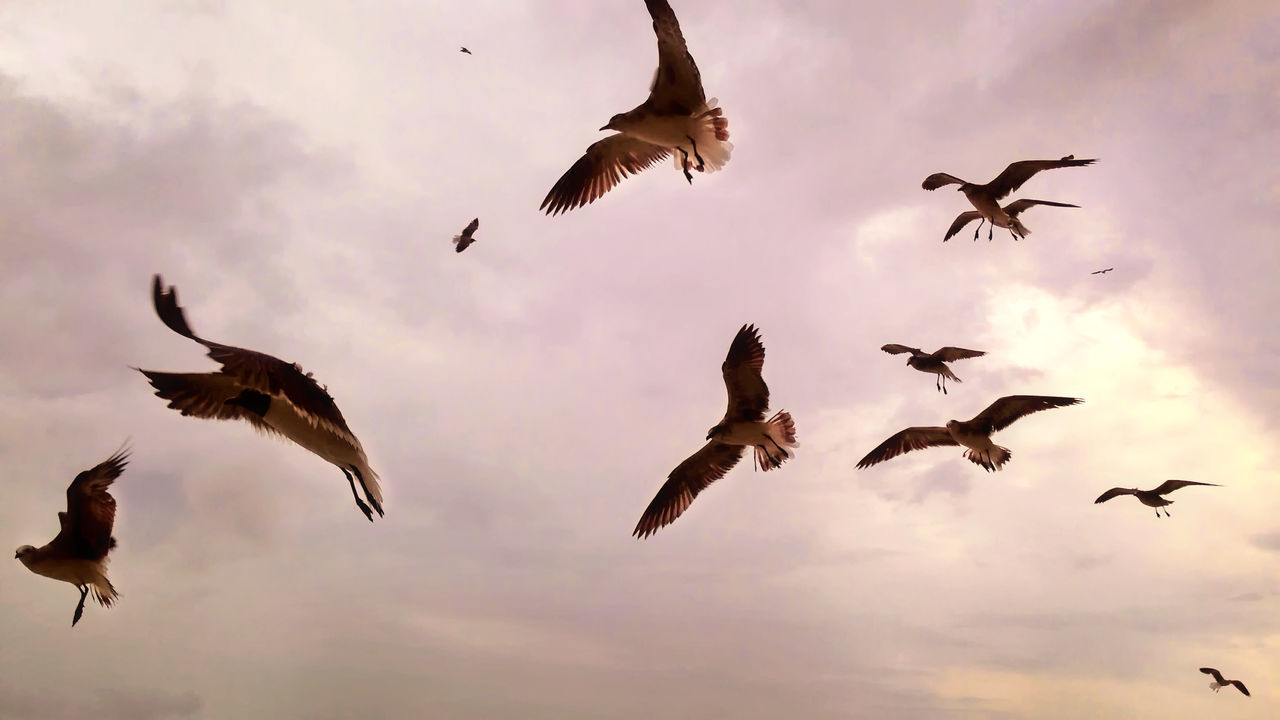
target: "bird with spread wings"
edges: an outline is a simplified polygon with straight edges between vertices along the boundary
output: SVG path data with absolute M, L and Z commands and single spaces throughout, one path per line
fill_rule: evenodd
M 1198 669 L 1203 673 L 1211 675 L 1214 679 L 1210 684 L 1210 688 L 1217 692 L 1223 687 L 1231 685 L 1236 687 L 1242 693 L 1246 696 L 1250 696 L 1250 693 L 1244 684 L 1238 680 L 1227 680 L 1223 676 L 1217 669 L 1206 667 Z
M 210 358 L 221 364 L 220 371 L 205 373 L 173 373 L 139 370 L 156 390 L 156 395 L 170 401 L 168 406 L 190 416 L 222 420 L 235 419 L 247 421 L 257 430 L 289 439 L 340 468 L 348 480 L 358 508 L 371 522 L 373 510 L 383 516 L 383 498 L 377 474 L 372 470 L 362 447 L 328 391 L 297 365 L 263 353 L 213 342 L 197 336 L 189 327 L 173 287 L 165 288 L 160 275 L 155 275 L 153 283 L 153 303 L 158 316 L 171 330 L 206 347 Z M 358 480 L 364 495 L 363 500 L 355 488 Z
M 67 489 L 67 511 L 58 513 L 60 530 L 52 541 L 39 548 L 27 545 L 18 548 L 14 556 L 34 573 L 73 584 L 80 590 L 80 597 L 73 616 L 72 627 L 81 619 L 87 597 L 90 593 L 101 606 L 109 609 L 119 597 L 107 575 L 108 555 L 116 545 L 116 539 L 112 536 L 117 503 L 108 490 L 127 465 L 129 450 L 122 448 L 106 460 L 88 470 L 79 473 Z
M 647 99 L 633 110 L 615 115 L 600 130 L 613 130 L 617 133 L 590 145 L 583 156 L 555 183 L 540 206 L 547 214 L 554 215 L 594 202 L 629 175 L 636 174 L 675 153 L 676 166 L 692 184 L 691 168 L 700 172 L 714 172 L 728 163 L 733 146 L 729 143 L 728 122 L 715 99 L 706 99 L 699 70 L 690 53 L 675 14 L 667 0 L 645 0 L 657 38 L 659 62 Z
M 1164 514 L 1168 516 L 1167 506 L 1174 502 L 1161 496 L 1184 487 L 1193 486 L 1219 486 L 1211 483 L 1170 479 L 1151 490 L 1140 490 L 1136 488 L 1125 488 L 1115 487 L 1105 492 L 1095 500 L 1095 504 L 1103 503 L 1113 498 L 1124 495 L 1133 495 L 1144 505 L 1155 508 L 1157 518 L 1161 513 L 1161 508 L 1164 508 Z
M 990 435 L 1009 426 L 1019 419 L 1035 412 L 1082 403 L 1082 399 L 1065 397 L 1016 395 L 1000 398 L 969 421 L 949 420 L 944 427 L 911 427 L 894 434 L 870 452 L 856 465 L 857 469 L 865 468 L 915 450 L 940 446 L 962 446 L 966 448 L 963 456 L 990 472 L 998 470 L 1011 458 L 1011 451 L 992 442 Z
M 788 412 L 782 410 L 765 420 L 769 404 L 769 390 L 762 376 L 765 350 L 754 325 L 746 325 L 739 330 L 722 365 L 722 374 L 728 394 L 728 406 L 723 419 L 708 431 L 705 445 L 674 469 L 644 512 L 632 535 L 643 539 L 672 522 L 685 512 L 698 494 L 712 483 L 725 475 L 741 458 L 744 448 L 752 446 L 756 463 L 764 472 L 778 467 L 794 454 L 789 449 L 798 447 L 794 423 Z
M 950 379 L 957 383 L 962 382 L 951 370 L 946 363 L 958 360 L 980 357 L 986 354 L 985 352 L 949 346 L 940 348 L 932 353 L 926 354 L 920 349 L 898 344 L 886 344 L 880 349 L 889 354 L 911 353 L 906 364 L 920 372 L 937 374 L 936 385 L 937 389 L 947 394 L 945 379 Z
M 474 234 L 478 228 L 479 221 L 476 217 L 465 227 L 461 234 L 454 236 L 452 240 L 456 247 L 456 252 L 460 253 L 475 242 Z

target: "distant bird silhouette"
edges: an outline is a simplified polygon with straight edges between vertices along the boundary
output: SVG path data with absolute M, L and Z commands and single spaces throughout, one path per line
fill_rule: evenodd
M 471 55 L 473 54 L 469 49 L 465 47 L 461 47 L 459 52 Z
M 1063 397 L 1015 395 L 1000 398 L 969 421 L 949 420 L 944 427 L 910 427 L 893 435 L 870 452 L 857 464 L 857 468 L 865 468 L 908 452 L 934 446 L 962 446 L 966 448 L 964 456 L 989 472 L 999 470 L 1011 457 L 1011 450 L 993 444 L 990 437 L 994 432 L 1004 429 L 1020 418 L 1039 411 L 1083 403 L 1082 399 Z
M 1095 271 L 1089 274 L 1095 275 L 1104 274 L 1110 272 L 1115 268 L 1107 268 L 1101 270 Z
M 993 180 L 985 184 L 974 184 L 947 173 L 936 173 L 929 176 L 922 183 L 923 188 L 931 191 L 948 184 L 960 184 L 959 191 L 964 192 L 982 219 L 996 226 L 1009 229 L 1012 235 L 1025 237 L 1030 232 L 1015 216 L 1032 205 L 1040 204 L 1067 207 L 1079 207 L 1072 205 L 1036 200 L 1019 200 L 1004 208 L 1000 207 L 998 201 L 1017 189 L 1041 170 L 1085 166 L 1095 163 L 1096 159 L 1075 160 L 1072 154 L 1057 160 L 1032 160 L 1013 162 Z M 974 218 L 967 213 L 958 217 L 948 234 L 947 239 Z M 975 231 L 975 241 L 982 224 Z M 989 241 L 993 231 L 989 228 Z
M 1019 214 L 1031 207 L 1037 205 L 1078 208 L 1078 205 L 1031 199 L 1019 199 L 1003 207 L 1004 214 L 1008 219 L 1006 225 L 1004 218 L 998 215 L 992 220 L 993 225 L 1008 229 L 1015 241 L 1020 239 L 1015 230 L 1023 237 L 1031 232 L 1018 218 Z M 974 219 L 979 219 L 983 215 L 977 211 L 967 211 L 959 215 L 953 223 L 944 238 L 944 243 L 955 235 Z M 982 222 L 980 221 L 979 228 L 975 229 L 974 241 L 977 240 Z M 989 242 L 992 234 L 989 230 Z
M 788 449 L 798 447 L 794 423 L 789 413 L 781 410 L 765 421 L 769 400 L 769 390 L 761 375 L 765 352 L 754 325 L 746 325 L 737 332 L 722 367 L 722 374 L 728 393 L 728 408 L 722 420 L 708 431 L 705 445 L 675 468 L 644 512 L 632 535 L 643 539 L 672 522 L 686 510 L 698 494 L 713 482 L 723 477 L 741 458 L 744 447 L 754 447 L 755 459 L 764 472 L 779 467 L 794 454 Z
M 348 480 L 357 506 L 371 522 L 373 510 L 383 516 L 383 498 L 377 475 L 371 468 L 360 442 L 348 427 L 338 407 L 327 391 L 297 365 L 263 353 L 208 341 L 195 335 L 190 328 L 178 303 L 175 288 L 164 289 L 162 278 L 156 274 L 153 285 L 153 301 L 158 316 L 171 330 L 206 347 L 208 356 L 223 365 L 217 373 L 171 373 L 140 370 L 156 390 L 156 395 L 170 401 L 168 406 L 186 415 L 210 419 L 239 419 L 248 421 L 256 430 L 285 437 L 340 468 Z M 368 504 L 357 494 L 356 481 L 360 484 Z
M 52 541 L 39 549 L 27 544 L 18 548 L 15 555 L 31 572 L 75 585 L 81 592 L 73 617 L 72 627 L 81 619 L 86 598 L 90 592 L 101 607 L 110 608 L 119 596 L 107 576 L 108 553 L 117 545 L 112 534 L 117 502 L 107 490 L 121 474 L 127 464 L 128 450 L 122 448 L 112 456 L 89 470 L 79 473 L 67 489 L 67 512 L 59 512 L 60 531 Z
M 645 0 L 657 37 L 659 63 L 647 101 L 628 112 L 616 114 L 600 130 L 614 130 L 618 133 L 592 144 L 585 153 L 553 186 L 539 208 L 552 216 L 590 203 L 601 197 L 625 177 L 640 172 L 677 151 L 676 166 L 692 184 L 690 169 L 706 172 L 717 171 L 728 162 L 733 146 L 728 140 L 727 120 L 713 98 L 706 100 L 699 71 L 687 47 L 675 14 L 666 0 Z
M 978 357 L 985 355 L 985 351 L 978 351 L 948 346 L 941 348 L 930 354 L 923 353 L 920 349 L 898 344 L 885 344 L 881 349 L 885 352 L 892 354 L 911 353 L 911 357 L 907 358 L 907 364 L 921 372 L 937 374 L 936 388 L 946 394 L 945 379 L 950 379 L 957 383 L 962 382 L 950 369 L 945 363 L 947 362 Z
M 1249 691 L 1241 681 L 1237 680 L 1226 680 L 1217 669 L 1205 667 L 1207 668 L 1199 668 L 1200 672 L 1214 676 L 1214 681 L 1208 686 L 1216 692 L 1219 692 L 1221 688 L 1232 684 L 1246 696 L 1250 696 Z
M 1095 504 L 1102 503 L 1115 497 L 1126 495 L 1133 495 L 1144 505 L 1155 508 L 1157 517 L 1160 517 L 1160 508 L 1165 507 L 1164 514 L 1168 516 L 1167 506 L 1174 502 L 1161 497 L 1183 487 L 1192 486 L 1219 486 L 1215 484 L 1201 482 L 1178 480 L 1168 480 L 1152 490 L 1141 490 L 1134 488 L 1113 488 L 1105 492 L 1095 500 Z
M 460 253 L 476 241 L 473 235 L 478 227 L 478 218 L 474 218 L 464 229 L 461 234 L 453 237 L 452 241 L 456 246 L 456 252 Z

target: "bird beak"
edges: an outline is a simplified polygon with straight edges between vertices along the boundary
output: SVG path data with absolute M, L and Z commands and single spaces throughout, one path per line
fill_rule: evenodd
M 20 553 L 15 552 L 14 558 L 17 559 L 21 558 L 20 557 Z
M 607 124 L 598 129 L 600 130 L 598 131 L 602 131 L 611 129 L 611 125 Z

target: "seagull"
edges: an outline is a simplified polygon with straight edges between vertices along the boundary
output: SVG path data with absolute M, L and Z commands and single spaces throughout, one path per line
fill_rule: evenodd
M 950 369 L 945 363 L 951 361 L 973 358 L 983 356 L 986 352 L 954 347 L 943 347 L 928 355 L 918 348 L 913 348 L 898 344 L 887 344 L 881 347 L 884 352 L 892 354 L 912 353 L 906 362 L 909 366 L 926 373 L 933 373 L 937 375 L 936 387 L 946 395 L 945 379 L 950 379 L 957 383 L 962 382 Z
M 455 235 L 452 241 L 456 246 L 456 252 L 460 253 L 476 241 L 473 235 L 478 227 L 478 218 L 475 218 L 466 226 L 460 235 Z
M 160 276 L 156 274 L 153 285 L 153 302 L 160 319 L 172 330 L 206 347 L 208 356 L 223 365 L 217 373 L 171 373 L 141 370 L 160 397 L 170 401 L 168 406 L 186 415 L 212 419 L 244 419 L 260 431 L 285 437 L 340 468 L 349 482 L 356 504 L 371 522 L 373 510 L 383 516 L 383 497 L 376 473 L 371 469 L 360 442 L 348 427 L 339 409 L 327 391 L 297 365 L 266 354 L 205 340 L 195 335 L 187 323 L 172 286 L 166 289 Z M 356 491 L 357 480 L 368 503 Z
M 1133 495 L 1144 505 L 1155 508 L 1157 517 L 1160 517 L 1160 508 L 1165 507 L 1164 514 L 1168 516 L 1167 506 L 1174 502 L 1161 497 L 1183 487 L 1199 485 L 1204 486 L 1220 486 L 1216 484 L 1192 481 L 1176 480 L 1170 480 L 1166 481 L 1152 490 L 1141 490 L 1134 488 L 1113 488 L 1105 492 L 1095 500 L 1095 505 L 1122 495 Z
M 992 444 L 990 437 L 994 432 L 1004 429 L 1020 418 L 1039 411 L 1082 403 L 1083 399 L 1064 397 L 1016 395 L 999 398 L 970 421 L 949 420 L 944 427 L 910 427 L 890 437 L 865 456 L 855 467 L 866 468 L 910 451 L 937 446 L 963 446 L 967 448 L 964 454 L 970 461 L 981 466 L 989 472 L 998 470 L 1012 457 L 1009 449 Z
M 460 47 L 460 52 L 466 54 L 471 55 L 473 54 L 468 48 L 464 47 Z
M 1031 199 L 1019 199 L 1003 207 L 1004 216 L 997 215 L 992 220 L 993 225 L 1009 229 L 1011 234 L 1015 241 L 1025 237 L 1031 231 L 1016 217 L 1031 206 L 1040 205 L 1077 208 L 1081 207 L 1073 204 Z M 953 223 L 944 238 L 944 243 L 955 235 L 974 219 L 983 218 L 982 213 L 975 211 L 967 211 L 959 215 Z M 976 230 L 973 240 L 977 240 L 982 221 Z M 989 229 L 989 242 L 992 234 Z
M 1110 272 L 1115 268 L 1108 268 L 1092 272 L 1089 274 L 1095 275 L 1104 274 Z
M 978 216 L 996 226 L 1010 229 L 1011 234 L 1026 236 L 1030 231 L 1026 229 L 1010 210 L 1015 208 L 1018 213 L 1033 205 L 1038 204 L 1072 207 L 1078 206 L 1035 200 L 1019 200 L 1004 208 L 999 207 L 998 201 L 1015 191 L 1038 172 L 1050 169 L 1085 166 L 1095 163 L 1096 159 L 1076 160 L 1072 154 L 1057 160 L 1033 160 L 1013 162 L 991 182 L 981 185 L 968 182 L 947 173 L 936 173 L 929 176 L 922 183 L 923 188 L 931 191 L 948 184 L 960 184 L 958 190 L 963 192 L 978 212 Z M 973 219 L 968 212 L 958 217 L 948 234 L 948 238 Z M 989 228 L 989 241 L 993 231 Z
M 102 607 L 110 608 L 119 597 L 107 576 L 108 553 L 117 545 L 112 533 L 116 509 L 116 501 L 107 490 L 121 474 L 127 464 L 129 451 L 123 448 L 93 468 L 78 474 L 67 489 L 67 512 L 59 512 L 60 531 L 52 541 L 39 549 L 26 544 L 16 550 L 15 557 L 34 573 L 73 584 L 80 590 L 80 598 L 73 616 L 72 627 L 81 619 L 87 597 L 91 591 L 94 598 Z
M 1199 669 L 1201 673 L 1212 675 L 1215 680 L 1208 686 L 1216 692 L 1219 692 L 1221 688 L 1232 684 L 1246 696 L 1250 696 L 1250 693 L 1242 682 L 1238 680 L 1226 680 L 1217 669 L 1205 667 Z
M 754 460 L 764 472 L 779 467 L 794 454 L 788 448 L 798 447 L 794 423 L 789 412 L 779 411 L 765 421 L 770 392 L 762 377 L 765 350 L 754 325 L 745 325 L 736 334 L 722 367 L 722 372 L 728 395 L 728 407 L 723 419 L 708 431 L 706 444 L 674 469 L 640 518 L 632 535 L 644 539 L 675 520 L 687 509 L 699 492 L 726 474 L 741 458 L 744 447 L 754 447 Z
M 613 130 L 618 132 L 589 146 L 585 153 L 553 186 L 539 208 L 552 216 L 594 202 L 628 175 L 635 174 L 674 154 L 675 165 L 692 184 L 691 168 L 705 173 L 719 170 L 728 162 L 733 147 L 729 140 L 727 121 L 715 98 L 706 100 L 699 71 L 687 47 L 675 14 L 666 0 L 645 0 L 657 36 L 659 63 L 647 100 L 631 111 L 614 115 L 600 130 Z

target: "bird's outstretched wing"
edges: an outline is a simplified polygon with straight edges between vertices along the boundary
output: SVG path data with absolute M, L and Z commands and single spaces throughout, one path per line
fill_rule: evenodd
M 705 106 L 705 95 L 699 71 L 688 49 L 677 19 L 667 0 L 646 0 L 646 5 L 653 20 L 654 31 L 657 37 L 659 64 L 651 88 L 649 102 L 654 110 L 662 114 L 692 114 Z
M 1113 498 L 1124 495 L 1131 495 L 1135 494 L 1135 490 L 1133 489 L 1115 487 L 1105 492 L 1095 500 L 1095 504 L 1105 502 Z
M 769 390 L 762 376 L 765 351 L 755 325 L 744 325 L 735 336 L 725 360 L 722 364 L 722 373 L 728 393 L 728 405 L 724 421 L 758 421 L 764 419 L 769 403 Z
M 602 196 L 629 175 L 635 174 L 666 158 L 671 153 L 669 149 L 619 134 L 615 134 L 592 144 L 580 159 L 571 166 L 550 190 L 539 209 L 553 216 L 593 202 Z
M 70 548 L 76 557 L 94 560 L 102 559 L 115 544 L 112 533 L 116 510 L 116 501 L 107 490 L 122 473 L 127 463 L 129 451 L 123 448 L 111 457 L 88 470 L 79 473 L 67 489 L 67 510 L 64 517 L 60 517 L 62 528 L 53 542 Z
M 1221 685 L 1225 685 L 1227 684 L 1224 678 L 1217 669 L 1205 667 L 1199 669 L 1200 672 L 1212 675 L 1215 681 Z
M 985 351 L 979 351 L 962 348 L 947 346 L 937 350 L 932 354 L 932 358 L 946 362 L 950 362 L 962 359 L 970 359 L 986 355 Z
M 207 419 L 228 420 L 246 420 L 258 430 L 267 434 L 281 434 L 268 424 L 258 415 L 239 405 L 228 404 L 227 400 L 237 397 L 246 387 L 230 375 L 218 372 L 210 373 L 171 373 L 139 369 L 155 390 L 157 396 L 169 401 L 168 407 L 177 410 L 183 415 Z
M 887 353 L 892 354 L 912 353 L 914 355 L 923 354 L 919 348 L 913 348 L 899 344 L 892 343 L 881 346 L 881 350 Z
M 739 460 L 743 451 L 743 446 L 729 445 L 713 440 L 681 463 L 669 474 L 668 478 L 644 512 L 633 532 L 634 536 L 643 539 L 672 522 L 686 510 L 698 494 L 713 482 L 723 477 Z
M 1228 684 L 1234 685 L 1238 689 L 1246 696 L 1250 696 L 1249 692 L 1245 685 L 1239 680 L 1233 680 Z
M 944 243 L 960 232 L 964 227 L 975 219 L 979 219 L 982 215 L 977 211 L 967 211 L 958 215 L 948 230 L 944 238 Z
M 1072 154 L 1058 160 L 1034 160 L 1020 161 L 1012 163 L 993 180 L 986 184 L 986 188 L 990 191 L 996 200 L 1002 199 L 1017 189 L 1037 173 L 1043 170 L 1091 165 L 1098 160 L 1090 159 L 1076 160 Z
M 1197 485 L 1204 486 L 1220 486 L 1216 484 L 1200 482 L 1170 479 L 1164 482 L 1152 491 L 1158 495 L 1163 495 L 1184 487 Z
M 922 188 L 931 191 L 943 186 L 950 184 L 964 184 L 965 181 L 955 176 L 945 173 L 934 173 L 927 177 L 922 184 Z
M 229 376 L 241 387 L 288 400 L 314 425 L 324 428 L 358 445 L 358 441 L 348 427 L 334 400 L 322 386 L 296 364 L 289 363 L 267 354 L 205 340 L 192 332 L 177 299 L 175 287 L 165 288 L 160 275 L 155 275 L 153 285 L 153 302 L 158 316 L 170 329 L 203 345 L 208 349 L 208 356 L 222 365 L 221 373 Z M 207 392 L 215 389 L 206 382 L 200 389 Z M 161 374 L 144 372 L 155 383 L 152 376 Z
M 461 234 L 463 238 L 471 238 L 474 233 L 478 228 L 479 221 L 477 216 L 463 230 Z
M 899 432 L 887 439 L 861 459 L 856 467 L 861 469 L 909 452 L 930 447 L 945 446 L 958 446 L 946 427 L 910 427 Z
M 1015 395 L 1000 398 L 979 414 L 969 421 L 987 434 L 1004 429 L 1020 418 L 1039 411 L 1082 403 L 1082 399 L 1065 397 L 1045 396 Z
M 1038 205 L 1061 207 L 1079 208 L 1080 206 L 1072 204 L 1032 199 L 1019 199 L 1003 207 L 1003 210 L 1012 217 L 1016 217 L 1017 215 L 1031 207 Z

